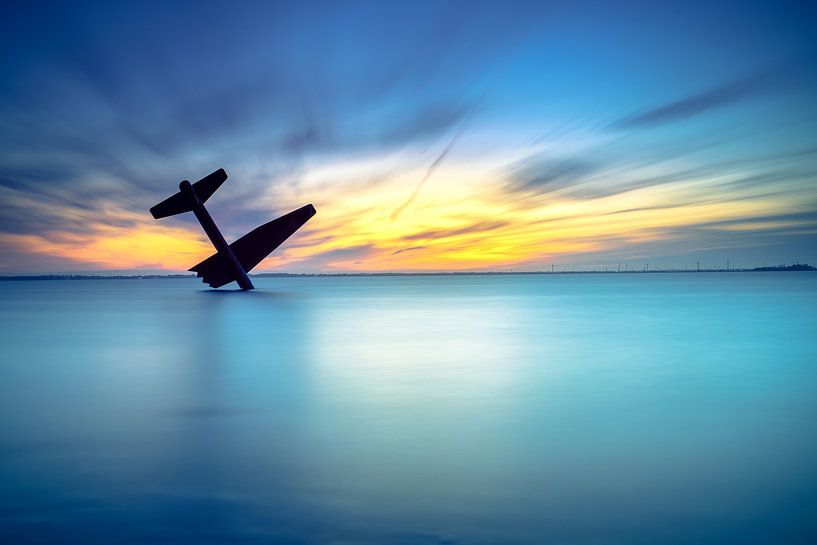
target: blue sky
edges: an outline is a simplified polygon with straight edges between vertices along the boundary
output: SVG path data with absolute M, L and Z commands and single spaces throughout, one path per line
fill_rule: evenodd
M 817 260 L 817 50 L 815 8 L 806 3 L 396 2 L 208 2 L 172 3 L 75 2 L 7 5 L 2 8 L 0 114 L 0 273 L 106 270 L 185 270 L 210 251 L 193 218 L 181 217 L 156 223 L 146 210 L 171 193 L 182 178 L 197 179 L 222 166 L 231 179 L 207 205 L 230 239 L 279 214 L 313 201 L 319 215 L 263 268 L 288 271 L 409 270 L 519 270 L 651 262 L 672 266 L 733 263 L 746 265 Z

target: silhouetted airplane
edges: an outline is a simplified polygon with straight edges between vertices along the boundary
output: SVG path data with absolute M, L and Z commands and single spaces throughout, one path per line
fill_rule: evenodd
M 316 211 L 313 205 L 309 204 L 265 224 L 255 229 L 229 245 L 224 238 L 204 206 L 204 202 L 209 199 L 228 177 L 222 168 L 192 184 L 186 179 L 179 184 L 180 191 L 150 209 L 151 214 L 157 219 L 186 212 L 193 211 L 217 252 L 189 270 L 194 272 L 213 288 L 217 288 L 235 280 L 243 290 L 255 289 L 247 273 L 266 257 L 314 215 Z

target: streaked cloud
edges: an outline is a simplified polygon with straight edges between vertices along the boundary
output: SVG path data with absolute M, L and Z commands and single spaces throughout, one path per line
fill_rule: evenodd
M 184 270 L 212 252 L 192 216 L 154 222 L 146 209 L 173 192 L 181 178 L 193 180 L 223 166 L 231 178 L 207 206 L 231 240 L 276 215 L 313 201 L 319 214 L 262 266 L 263 270 L 332 271 L 537 269 L 554 262 L 581 263 L 617 257 L 634 259 L 656 253 L 690 263 L 695 253 L 737 248 L 763 262 L 767 256 L 813 253 L 813 214 L 817 207 L 817 111 L 812 107 L 817 72 L 812 39 L 796 24 L 763 16 L 773 7 L 755 6 L 730 14 L 755 30 L 750 44 L 740 31 L 714 23 L 709 9 L 683 5 L 690 17 L 678 22 L 668 7 L 654 6 L 637 18 L 616 16 L 633 8 L 562 6 L 538 2 L 500 3 L 389 4 L 365 3 L 342 6 L 288 4 L 170 6 L 96 6 L 92 10 L 59 5 L 45 13 L 26 5 L 13 7 L 2 24 L 0 109 L 0 273 L 109 269 Z M 217 41 L 210 32 L 180 33 L 179 28 L 220 29 Z M 779 58 L 800 60 L 769 71 Z
M 617 128 L 648 128 L 683 120 L 717 108 L 729 105 L 756 95 L 770 87 L 770 83 L 765 76 L 759 76 L 755 75 L 727 83 L 705 91 L 700 92 L 644 112 L 627 116 L 613 125 Z
M 413 247 L 402 248 L 393 252 L 392 251 L 392 255 L 396 255 L 404 252 L 417 251 L 424 250 L 428 248 L 425 246 L 411 246 Z
M 423 186 L 433 174 L 448 155 L 453 147 L 461 136 L 467 125 L 468 117 L 465 117 L 461 122 L 460 126 L 456 131 L 440 153 L 429 166 L 421 180 L 417 184 L 408 198 L 392 212 L 391 219 L 393 220 L 397 219 L 404 209 L 410 205 L 417 197 L 420 191 Z M 473 114 L 473 109 L 470 113 Z

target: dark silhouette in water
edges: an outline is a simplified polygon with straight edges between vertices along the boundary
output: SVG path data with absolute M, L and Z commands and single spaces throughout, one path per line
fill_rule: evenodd
M 196 272 L 212 288 L 217 288 L 235 280 L 243 290 L 255 289 L 247 273 L 311 218 L 316 212 L 315 208 L 309 204 L 265 224 L 255 229 L 234 242 L 228 245 L 203 203 L 227 180 L 227 174 L 222 168 L 192 184 L 186 179 L 179 184 L 180 191 L 149 210 L 155 219 L 192 211 L 216 249 L 216 253 L 188 270 Z

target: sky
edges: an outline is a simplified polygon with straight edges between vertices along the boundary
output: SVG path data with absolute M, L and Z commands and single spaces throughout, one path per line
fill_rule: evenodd
M 3 2 L 0 14 L 0 274 L 184 271 L 214 252 L 192 214 L 154 221 L 147 209 L 175 192 L 181 179 L 194 181 L 222 167 L 230 178 L 206 205 L 229 241 L 283 213 L 313 202 L 318 214 L 254 272 L 527 271 L 614 267 L 746 267 L 817 260 L 817 10 L 807 2 L 390 2 L 78 2 Z

